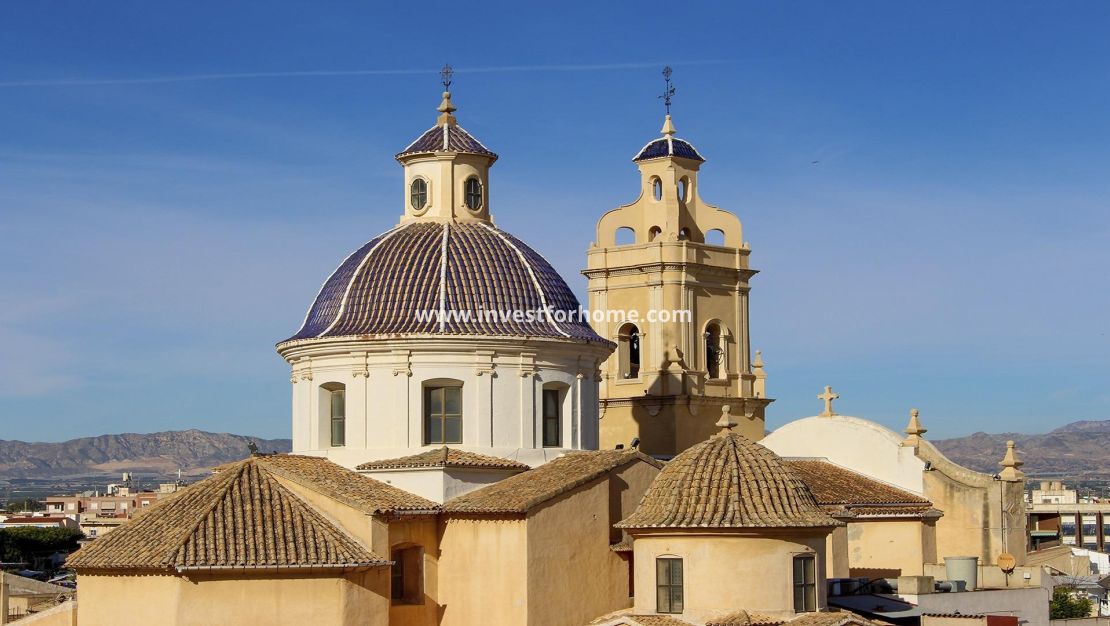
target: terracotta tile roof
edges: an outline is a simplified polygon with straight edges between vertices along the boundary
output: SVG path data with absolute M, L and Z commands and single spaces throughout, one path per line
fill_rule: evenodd
M 614 469 L 636 461 L 646 462 L 656 467 L 662 466 L 659 462 L 636 450 L 572 451 L 543 465 L 510 477 L 485 487 L 452 499 L 445 503 L 443 509 L 446 513 L 503 514 L 524 514 L 533 507 L 598 478 Z
M 805 613 L 800 615 L 794 619 L 785 623 L 791 626 L 842 626 L 852 624 L 862 626 L 875 626 L 876 623 L 869 620 L 849 611 L 835 611 Z
M 621 553 L 628 552 L 632 552 L 634 548 L 633 545 L 633 539 L 629 536 L 625 535 L 618 543 L 610 544 L 609 549 L 614 552 Z
M 873 516 L 925 515 L 935 511 L 930 500 L 822 459 L 810 459 L 794 458 L 784 460 L 787 466 L 810 488 L 819 504 L 827 511 L 834 514 Z
M 503 458 L 454 449 L 445 446 L 440 448 L 431 449 L 417 454 L 399 458 L 372 461 L 356 466 L 358 470 L 416 468 L 435 467 L 482 468 L 496 469 L 527 470 L 531 467 L 521 462 Z
M 691 623 L 674 616 L 666 615 L 634 615 L 632 609 L 623 609 L 605 615 L 590 622 L 588 626 L 691 626 Z
M 733 613 L 709 619 L 704 626 L 778 626 L 787 622 L 788 620 L 781 618 L 759 613 L 745 611 L 741 610 Z
M 649 487 L 635 512 L 615 526 L 623 528 L 665 528 L 698 527 L 710 528 L 829 527 L 843 525 L 822 511 L 808 487 L 791 472 L 773 452 L 737 433 L 726 431 L 682 452 L 670 461 Z
M 388 565 L 388 561 L 374 554 L 314 510 L 276 480 L 267 464 L 252 457 L 154 504 L 144 515 L 81 548 L 67 560 L 67 565 L 79 571 L 104 570 L 177 571 L 214 568 L 347 568 Z
M 345 259 L 324 283 L 297 333 L 285 341 L 340 336 L 452 335 L 534 337 L 577 340 L 613 345 L 596 334 L 579 312 L 578 300 L 562 278 L 541 255 L 515 237 L 487 223 L 409 222 L 378 236 Z M 456 313 L 444 316 L 442 325 L 438 315 L 427 315 L 442 310 Z
M 342 467 L 324 458 L 287 454 L 256 456 L 256 460 L 276 476 L 286 479 L 371 515 L 381 514 L 430 513 L 438 512 L 440 505 L 417 495 Z

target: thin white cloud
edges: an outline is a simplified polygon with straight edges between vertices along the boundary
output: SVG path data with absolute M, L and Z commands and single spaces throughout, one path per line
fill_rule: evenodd
M 145 84 L 212 81 L 248 79 L 321 77 L 404 75 L 419 75 L 436 73 L 439 69 L 398 68 L 392 69 L 316 70 L 293 71 L 187 74 L 126 78 L 60 78 L 0 81 L 0 88 L 22 87 L 81 86 Z M 629 63 L 525 65 L 454 68 L 455 73 L 496 73 L 538 71 L 582 72 L 591 71 L 607 71 L 631 69 L 657 68 L 668 64 L 674 66 L 694 66 L 733 63 L 737 60 L 723 59 L 710 59 L 672 62 L 633 62 Z

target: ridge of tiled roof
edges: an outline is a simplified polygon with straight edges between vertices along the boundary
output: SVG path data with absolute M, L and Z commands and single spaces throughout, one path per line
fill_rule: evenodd
M 850 624 L 861 626 L 876 626 L 876 622 L 871 621 L 853 612 L 844 610 L 832 610 L 826 611 L 804 613 L 785 623 L 789 626 L 842 626 Z
M 457 124 L 444 122 L 437 124 L 426 131 L 394 157 L 399 160 L 405 156 L 422 153 L 431 153 L 445 151 L 483 155 L 496 160 L 499 156 L 487 148 L 483 144 L 467 131 Z
M 440 505 L 415 494 L 340 466 L 325 458 L 290 454 L 256 456 L 257 461 L 275 475 L 353 507 L 367 514 L 421 514 L 438 512 Z
M 926 498 L 822 459 L 802 458 L 789 458 L 784 460 L 787 466 L 809 487 L 817 501 L 828 513 L 839 516 L 870 516 L 875 517 L 936 515 L 940 514 Z
M 371 461 L 356 466 L 357 470 L 422 468 L 445 467 L 489 469 L 529 470 L 531 466 L 514 460 L 450 448 L 443 446 L 412 455 L 398 458 Z
M 296 334 L 281 343 L 324 337 L 471 336 L 538 338 L 612 344 L 595 333 L 586 320 L 579 315 L 579 302 L 567 284 L 543 256 L 505 231 L 484 223 L 451 222 L 408 222 L 371 240 L 344 260 L 322 286 Z M 459 315 L 427 315 L 441 310 Z
M 671 156 L 689 159 L 701 162 L 706 161 L 691 143 L 685 140 L 669 136 L 664 136 L 649 142 L 639 151 L 632 161 L 636 162 Z
M 706 622 L 706 626 L 777 626 L 787 623 L 789 620 L 782 618 L 755 612 L 741 610 L 736 612 L 709 619 Z
M 450 514 L 526 514 L 531 508 L 598 478 L 609 471 L 638 460 L 662 468 L 662 464 L 637 450 L 578 451 L 569 452 L 545 464 L 452 499 L 444 504 L 443 511 Z
M 831 527 L 844 525 L 825 513 L 819 506 L 809 488 L 786 467 L 778 456 L 758 443 L 728 430 L 687 449 L 672 459 L 649 486 L 636 510 L 627 518 L 615 525 L 620 528 L 754 528 Z
M 147 512 L 103 537 L 82 547 L 68 559 L 67 565 L 77 570 L 185 571 L 195 569 L 257 569 L 312 568 L 345 569 L 388 565 L 389 561 L 375 554 L 308 505 L 279 482 L 259 457 L 251 457 L 152 505 Z

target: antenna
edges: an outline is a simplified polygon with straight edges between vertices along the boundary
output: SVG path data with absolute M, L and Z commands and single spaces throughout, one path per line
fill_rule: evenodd
M 669 115 L 672 98 L 675 94 L 676 90 L 671 81 L 672 69 L 670 66 L 665 66 L 662 72 L 666 84 L 665 91 L 658 98 L 662 99 L 664 103 L 667 115 Z

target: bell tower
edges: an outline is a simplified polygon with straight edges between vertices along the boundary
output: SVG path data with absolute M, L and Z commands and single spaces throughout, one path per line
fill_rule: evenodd
M 588 302 L 596 332 L 618 344 L 618 350 L 603 364 L 600 391 L 600 441 L 602 449 L 639 442 L 641 450 L 652 455 L 673 455 L 711 436 L 723 406 L 728 405 L 738 424 L 736 431 L 756 441 L 763 437 L 765 408 L 768 404 L 761 358 L 752 361 L 749 332 L 749 280 L 757 272 L 749 267 L 750 247 L 743 240 L 741 223 L 734 214 L 704 202 L 699 195 L 698 174 L 705 160 L 690 142 L 678 138 L 669 108 L 673 92 L 669 67 L 663 71 L 668 85 L 662 97 L 667 109 L 660 137 L 647 143 L 633 159 L 640 171 L 641 187 L 637 200 L 603 214 L 597 225 L 597 238 L 587 253 Z

